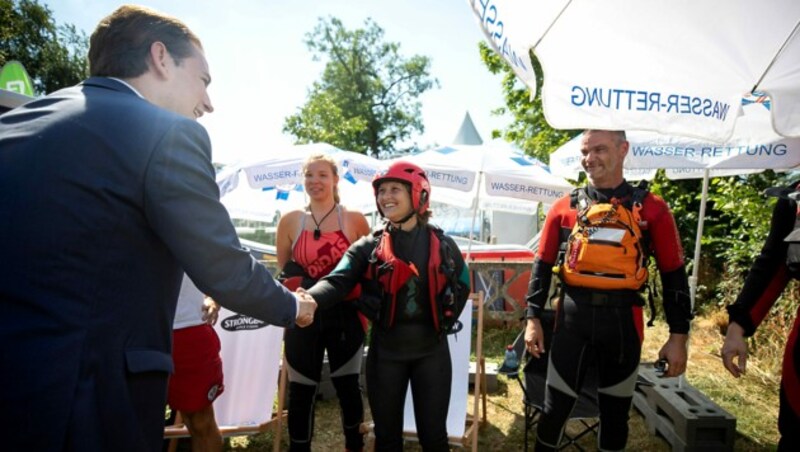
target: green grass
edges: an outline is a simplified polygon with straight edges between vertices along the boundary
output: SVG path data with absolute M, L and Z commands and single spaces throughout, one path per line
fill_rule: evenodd
M 750 355 L 747 365 L 747 373 L 738 379 L 733 378 L 721 365 L 720 352 L 723 337 L 721 333 L 718 313 L 695 321 L 695 333 L 692 337 L 689 382 L 715 402 L 737 418 L 737 450 L 775 450 L 779 436 L 777 428 L 780 355 L 777 351 L 783 349 L 784 343 L 776 341 L 770 344 L 762 343 L 757 351 L 751 346 Z M 749 342 L 758 340 L 757 336 Z M 761 326 L 771 328 L 768 324 Z

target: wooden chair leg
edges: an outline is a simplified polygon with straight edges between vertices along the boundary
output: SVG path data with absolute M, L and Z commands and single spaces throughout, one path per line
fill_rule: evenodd
M 277 420 L 275 424 L 273 447 L 273 452 L 280 452 L 281 439 L 283 428 L 284 410 L 284 406 L 286 394 L 286 389 L 288 377 L 288 372 L 285 355 L 284 354 L 282 361 L 278 390 L 278 397 Z
M 473 303 L 477 305 L 477 313 L 478 317 L 477 326 L 476 351 L 476 370 L 474 390 L 473 422 L 474 424 L 471 451 L 477 452 L 478 446 L 478 432 L 481 424 L 480 403 L 480 399 L 486 396 L 483 394 L 485 385 L 484 370 L 483 343 L 484 299 L 484 294 L 482 291 L 477 294 L 477 298 L 473 299 Z M 483 411 L 483 416 L 485 416 L 486 410 L 485 400 L 484 398 Z
M 172 438 L 169 443 L 168 450 L 168 452 L 176 452 L 177 447 L 179 439 L 180 438 Z M 183 423 L 182 418 L 180 411 L 176 411 L 175 419 L 173 425 L 176 426 L 180 425 Z
M 485 425 L 487 418 L 487 393 L 486 389 L 488 384 L 487 381 L 485 361 L 485 357 L 481 357 L 481 364 L 482 386 L 483 389 L 481 393 L 482 407 L 482 411 L 480 419 L 480 425 Z

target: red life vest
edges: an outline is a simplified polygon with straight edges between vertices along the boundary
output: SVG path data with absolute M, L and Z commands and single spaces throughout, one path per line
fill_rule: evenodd
M 388 326 L 393 326 L 395 318 L 397 294 L 412 275 L 418 276 L 419 272 L 414 265 L 396 257 L 389 232 L 384 230 L 381 234 L 373 254 L 372 262 L 367 273 L 367 279 L 376 279 L 385 294 L 389 295 L 391 302 Z M 449 318 L 456 315 L 452 307 L 442 307 L 441 312 L 438 297 L 447 287 L 448 282 L 442 267 L 441 241 L 435 228 L 430 228 L 430 246 L 428 266 L 429 292 L 430 306 L 435 328 L 437 332 L 441 331 L 442 316 Z

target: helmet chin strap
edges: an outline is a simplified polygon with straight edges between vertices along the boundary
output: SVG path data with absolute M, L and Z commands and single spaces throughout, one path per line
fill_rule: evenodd
M 396 227 L 401 230 L 403 230 L 402 225 L 409 221 L 416 213 L 416 211 L 412 210 L 411 212 L 404 217 L 399 221 L 395 222 L 390 221 L 391 225 Z
M 402 220 L 401 220 L 396 223 L 398 228 L 403 229 L 402 226 L 415 215 L 418 213 L 412 210 L 408 215 L 404 216 Z

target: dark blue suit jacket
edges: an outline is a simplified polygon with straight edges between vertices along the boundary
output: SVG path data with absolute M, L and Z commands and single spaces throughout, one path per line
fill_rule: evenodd
M 65 89 L 0 116 L 0 345 L 0 449 L 9 450 L 59 451 L 64 450 L 160 450 L 167 378 L 171 368 L 171 329 L 183 268 L 201 290 L 229 309 L 281 326 L 293 326 L 296 309 L 293 295 L 275 283 L 270 274 L 241 247 L 226 210 L 220 203 L 211 163 L 210 142 L 204 128 L 194 121 L 155 106 L 113 79 L 91 78 L 76 87 Z

